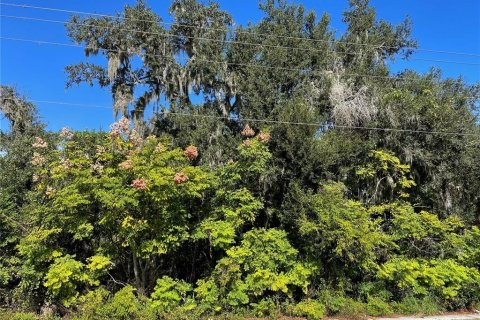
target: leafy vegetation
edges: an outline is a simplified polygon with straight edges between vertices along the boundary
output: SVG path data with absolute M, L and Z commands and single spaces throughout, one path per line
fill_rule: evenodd
M 459 80 L 443 79 L 438 69 L 423 75 L 408 70 L 393 76 L 385 61 L 410 56 L 415 46 L 408 21 L 396 26 L 377 19 L 367 0 L 352 0 L 343 17 L 348 29 L 336 39 L 326 14 L 317 20 L 316 14 L 282 0 L 260 2 L 264 16 L 259 22 L 231 30 L 232 18 L 215 3 L 204 4 L 193 0 L 174 0 L 170 10 L 175 23 L 167 30 L 159 18 L 143 1 L 125 8 L 124 18 L 73 17 L 67 33 L 77 43 L 87 45 L 86 56 L 103 54 L 107 59 L 103 66 L 82 62 L 67 67 L 68 84 L 97 84 L 112 91 L 115 112 L 122 116 L 107 132 L 47 131 L 36 115 L 36 108 L 11 87 L 2 86 L 1 111 L 10 123 L 10 130 L 1 133 L 0 182 L 0 293 L 1 317 L 19 319 L 182 319 L 296 316 L 311 319 L 340 315 L 354 317 L 437 312 L 477 307 L 480 301 L 480 129 L 478 118 L 479 87 Z M 144 111 L 155 101 L 167 101 L 151 118 L 145 120 Z M 396 128 L 400 131 L 350 130 L 347 126 Z M 464 135 L 423 133 L 418 131 L 457 132 Z M 205 99 L 194 105 L 192 93 Z

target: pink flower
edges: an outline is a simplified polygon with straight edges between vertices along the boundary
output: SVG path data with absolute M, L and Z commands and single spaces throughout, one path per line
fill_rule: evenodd
M 130 132 L 129 139 L 136 147 L 138 147 L 142 144 L 143 140 L 143 139 L 138 132 L 134 129 Z
M 119 137 L 121 132 L 120 133 L 120 128 L 118 123 L 114 123 L 110 125 L 109 135 L 113 138 L 115 138 Z
M 132 168 L 133 167 L 133 163 L 131 159 L 128 159 L 118 165 L 119 168 L 123 170 L 127 170 Z
M 48 143 L 44 141 L 41 137 L 35 137 L 35 141 L 32 145 L 32 147 L 37 148 L 46 148 L 48 147 Z
M 260 131 L 260 134 L 259 132 L 257 139 L 258 137 L 258 140 L 262 143 L 267 143 L 270 139 L 270 134 L 268 132 L 264 133 L 265 132 Z
M 188 181 L 189 179 L 187 175 L 186 175 L 182 172 L 177 172 L 174 177 L 174 180 L 175 184 L 182 184 Z
M 249 138 L 249 137 L 253 137 L 255 134 L 254 130 L 248 125 L 250 124 L 246 124 L 246 125 L 242 131 L 241 134 L 246 137 Z
M 243 143 L 244 146 L 249 147 L 252 143 L 253 142 L 249 139 L 246 139 Z
M 66 139 L 71 139 L 73 137 L 73 133 L 69 128 L 65 127 L 63 127 L 60 132 L 60 136 Z
M 146 180 L 142 178 L 137 178 L 139 179 L 136 179 L 132 182 L 131 186 L 138 190 L 145 190 L 147 187 L 147 182 Z
M 122 117 L 118 122 L 119 127 L 123 132 L 124 133 L 128 135 L 130 131 L 130 120 L 128 118 L 124 117 Z
M 190 145 L 185 149 L 184 153 L 187 158 L 192 161 L 198 157 L 198 151 L 196 147 L 192 145 Z
M 110 129 L 109 134 L 112 138 L 116 138 L 123 134 L 128 137 L 130 133 L 130 121 L 127 117 L 122 117 L 118 122 L 114 122 L 114 123 L 110 125 Z
M 45 160 L 43 156 L 39 153 L 38 152 L 34 152 L 33 156 L 31 160 L 32 165 L 37 166 L 41 165 L 43 164 Z

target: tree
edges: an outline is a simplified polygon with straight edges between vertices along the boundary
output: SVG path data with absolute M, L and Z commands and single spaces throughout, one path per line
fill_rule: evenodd
M 43 146 L 48 147 L 48 143 L 41 138 L 35 141 L 35 136 L 47 139 L 43 124 L 39 120 L 35 106 L 22 96 L 12 87 L 1 85 L 1 92 L 0 111 L 8 121 L 10 126 L 7 130 L 0 132 L 0 235 L 0 303 L 18 305 L 22 304 L 22 299 L 13 289 L 17 286 L 19 279 L 19 274 L 18 270 L 21 263 L 16 246 L 22 237 L 29 224 L 29 219 L 22 214 L 22 208 L 27 201 L 27 195 L 32 186 L 32 179 L 33 169 L 30 163 L 33 152 L 32 143 L 40 142 Z

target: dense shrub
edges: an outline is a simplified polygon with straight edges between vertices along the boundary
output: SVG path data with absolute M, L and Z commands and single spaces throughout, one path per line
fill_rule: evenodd
M 111 90 L 115 119 L 109 131 L 80 132 L 64 128 L 58 133 L 46 131 L 37 118 L 34 106 L 11 88 L 1 85 L 0 111 L 9 123 L 9 130 L 0 132 L 0 308 L 11 310 L 1 317 L 24 319 L 212 319 L 292 316 L 318 320 L 324 316 L 364 317 L 403 313 L 429 313 L 470 308 L 480 303 L 480 168 L 479 86 L 444 78 L 435 70 L 423 76 L 410 70 L 393 75 L 388 68 L 390 59 L 409 56 L 415 46 L 408 21 L 396 26 L 378 19 L 368 0 L 350 0 L 350 8 L 344 13 L 345 33 L 336 39 L 327 14 L 319 18 L 293 2 L 282 0 L 260 0 L 261 21 L 232 29 L 233 19 L 218 3 L 193 0 L 172 0 L 172 25 L 166 29 L 159 16 L 141 0 L 115 17 L 75 16 L 67 24 L 68 36 L 90 56 L 100 55 L 107 59 L 67 66 L 68 85 L 85 83 Z M 145 110 L 157 101 L 163 106 L 146 123 Z

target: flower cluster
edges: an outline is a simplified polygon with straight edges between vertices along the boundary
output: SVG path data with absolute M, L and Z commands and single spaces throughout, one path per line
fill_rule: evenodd
M 119 137 L 121 132 L 118 123 L 114 122 L 116 123 L 111 124 L 110 127 L 109 134 L 112 138 L 116 138 Z
M 246 124 L 244 128 L 241 133 L 243 136 L 249 138 L 249 137 L 253 137 L 255 134 L 254 130 L 248 125 L 250 124 Z
M 113 123 L 110 127 L 109 135 L 113 138 L 115 138 L 119 137 L 122 133 L 127 136 L 130 134 L 130 121 L 127 117 L 123 117 L 117 122 Z
M 130 129 L 130 120 L 128 118 L 124 117 L 122 117 L 119 121 L 118 123 L 120 128 L 124 133 L 128 134 Z
M 244 146 L 249 147 L 252 143 L 253 142 L 249 139 L 246 139 L 243 143 Z
M 60 137 L 67 139 L 69 139 L 73 138 L 73 133 L 69 128 L 65 127 L 63 127 L 60 132 Z
M 182 172 L 177 172 L 174 177 L 174 180 L 175 184 L 182 184 L 188 181 L 189 179 L 187 175 L 186 175 Z
M 34 152 L 31 161 L 32 165 L 37 166 L 41 165 L 45 162 L 45 158 L 39 153 L 38 152 Z
M 33 148 L 47 148 L 49 144 L 40 137 L 35 137 L 35 141 L 32 145 Z
M 198 151 L 196 147 L 192 145 L 190 145 L 185 149 L 184 153 L 187 158 L 192 161 L 198 157 Z
M 134 129 L 130 132 L 129 139 L 133 144 L 133 145 L 137 147 L 141 146 L 143 139 L 138 132 Z
M 137 178 L 139 179 L 136 179 L 132 182 L 131 186 L 138 190 L 145 190 L 147 187 L 147 182 L 146 180 L 142 178 Z
M 260 131 L 260 132 L 257 137 L 260 142 L 263 143 L 267 143 L 270 139 L 270 134 L 267 132 L 263 133 L 265 132 Z
M 128 159 L 124 161 L 118 165 L 119 168 L 123 170 L 128 170 L 132 168 L 133 167 L 133 163 L 131 159 Z

